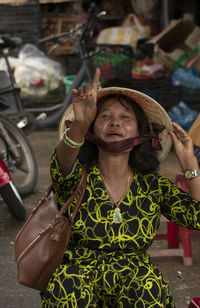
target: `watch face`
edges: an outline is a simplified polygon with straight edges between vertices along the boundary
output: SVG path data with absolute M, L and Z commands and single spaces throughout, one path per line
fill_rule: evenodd
M 191 179 L 193 176 L 192 170 L 186 170 L 184 174 L 184 175 L 186 179 Z

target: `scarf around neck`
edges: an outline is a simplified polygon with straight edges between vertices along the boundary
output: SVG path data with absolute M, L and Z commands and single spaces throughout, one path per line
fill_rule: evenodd
M 151 135 L 138 136 L 133 138 L 129 138 L 119 141 L 107 142 L 103 140 L 92 132 L 88 131 L 85 137 L 85 139 L 96 145 L 98 147 L 107 152 L 118 153 L 127 150 L 143 143 L 151 139 L 151 143 L 152 147 L 159 151 L 162 150 L 162 146 L 160 142 L 162 140 L 159 136 L 159 134 L 165 127 L 166 126 L 155 123 L 152 123 L 152 131 Z M 71 126 L 72 122 L 68 120 L 66 120 L 66 126 L 69 128 Z

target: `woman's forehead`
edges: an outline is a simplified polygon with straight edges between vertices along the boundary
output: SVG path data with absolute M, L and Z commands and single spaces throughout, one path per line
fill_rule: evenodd
M 112 105 L 119 105 L 126 110 L 128 109 L 129 110 L 133 110 L 130 104 L 127 100 L 126 97 L 121 97 L 115 96 L 117 97 L 110 97 L 106 98 L 102 105 L 101 104 L 100 110 L 104 110 L 109 108 L 112 107 L 114 106 Z

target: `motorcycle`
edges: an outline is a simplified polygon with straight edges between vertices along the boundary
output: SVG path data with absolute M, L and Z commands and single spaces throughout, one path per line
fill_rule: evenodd
M 0 115 L 0 193 L 3 199 L 7 205 L 13 216 L 19 219 L 24 219 L 26 214 L 26 210 L 21 199 L 21 197 L 25 196 L 31 193 L 35 188 L 37 181 L 38 175 L 38 171 L 37 162 L 34 153 L 30 144 L 22 130 L 18 128 L 16 124 L 11 120 L 7 117 Z
M 0 35 L 0 56 L 3 56 L 7 67 L 7 72 L 0 69 L 0 109 L 1 113 L 9 117 L 13 121 L 15 122 L 17 126 L 23 130 L 26 135 L 33 131 L 36 126 L 36 121 L 34 116 L 32 113 L 28 112 L 24 109 L 23 103 L 21 99 L 20 92 L 20 88 L 18 88 L 15 81 L 13 69 L 10 64 L 8 55 L 11 50 L 16 48 L 22 44 L 22 39 L 17 37 L 9 38 L 5 36 Z
M 3 160 L 0 155 L 0 192 L 2 197 L 4 201 L 7 205 L 10 211 L 13 215 L 15 217 L 18 219 L 24 219 L 26 215 L 26 211 L 24 207 L 23 202 L 16 188 L 11 180 L 9 172 Z

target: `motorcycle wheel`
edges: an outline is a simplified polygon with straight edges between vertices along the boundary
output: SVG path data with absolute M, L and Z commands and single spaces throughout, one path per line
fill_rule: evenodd
M 10 173 L 11 179 L 20 195 L 23 197 L 33 192 L 37 183 L 38 175 L 38 168 L 36 159 L 32 148 L 27 138 L 22 130 L 17 127 L 15 123 L 1 115 L 0 119 L 10 138 L 12 142 L 13 146 L 15 146 L 20 154 L 18 159 L 15 159 L 8 147 L 7 152 L 7 167 Z
M 24 207 L 23 202 L 17 190 L 13 184 L 11 180 L 9 183 L 0 188 L 0 192 L 3 199 L 11 213 L 14 217 L 20 220 L 24 220 L 26 216 L 26 211 Z

